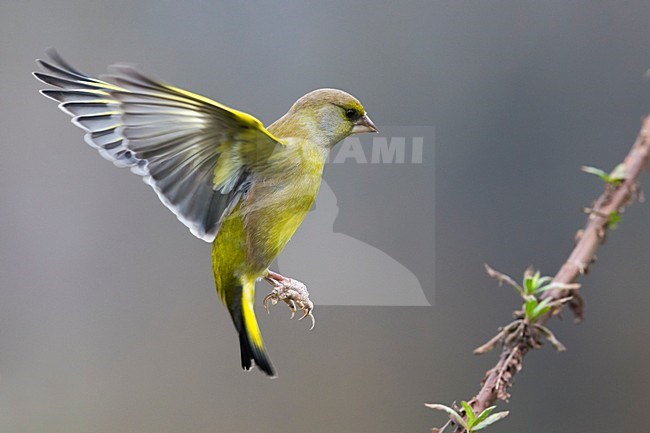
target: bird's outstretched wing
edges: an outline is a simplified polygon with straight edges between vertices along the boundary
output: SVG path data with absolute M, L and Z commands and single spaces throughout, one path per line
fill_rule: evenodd
M 276 147 L 282 145 L 256 118 L 207 98 L 175 87 L 146 76 L 130 65 L 116 65 L 112 67 L 114 73 L 106 78 L 112 82 L 92 78 L 72 67 L 54 49 L 47 50 L 49 60 L 36 60 L 44 72 L 34 72 L 35 78 L 56 88 L 40 91 L 45 96 L 59 102 L 59 108 L 73 117 L 72 122 L 87 132 L 84 140 L 117 166 L 129 167 L 156 191 L 160 199 L 194 235 L 208 242 L 213 241 L 219 228 L 222 215 L 237 202 L 247 189 L 257 164 L 269 157 Z

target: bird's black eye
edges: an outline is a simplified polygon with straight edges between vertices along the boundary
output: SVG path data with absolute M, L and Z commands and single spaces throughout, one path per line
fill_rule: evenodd
M 358 112 L 354 109 L 349 109 L 345 111 L 345 115 L 347 119 L 351 120 L 355 120 L 359 117 Z

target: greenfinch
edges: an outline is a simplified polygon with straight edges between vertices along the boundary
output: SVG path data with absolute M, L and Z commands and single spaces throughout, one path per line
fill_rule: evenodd
M 148 76 L 129 65 L 115 65 L 106 80 L 93 78 L 71 66 L 55 50 L 49 49 L 49 60 L 36 60 L 44 72 L 34 72 L 36 79 L 55 87 L 40 91 L 43 95 L 58 102 L 60 109 L 72 117 L 72 122 L 86 132 L 84 141 L 117 166 L 128 167 L 154 189 L 159 198 L 196 237 L 213 244 L 212 263 L 217 292 L 230 314 L 239 336 L 242 366 L 246 371 L 256 365 L 269 376 L 275 377 L 275 370 L 267 354 L 254 311 L 255 282 L 264 277 L 276 287 L 264 302 L 283 300 L 295 311 L 296 304 L 309 316 L 313 307 L 303 284 L 270 271 L 268 267 L 285 246 L 312 207 L 320 185 L 323 168 L 330 150 L 341 140 L 353 134 L 378 131 L 360 102 L 348 93 L 334 89 L 321 89 L 310 92 L 294 103 L 286 114 L 266 128 L 255 117 L 200 95 L 170 85 Z

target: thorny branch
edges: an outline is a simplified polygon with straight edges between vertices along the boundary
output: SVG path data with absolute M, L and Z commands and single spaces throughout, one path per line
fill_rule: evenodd
M 595 252 L 603 242 L 607 231 L 610 226 L 612 216 L 619 214 L 636 199 L 642 199 L 637 178 L 643 170 L 650 168 L 650 116 L 643 118 L 641 129 L 635 142 L 622 164 L 623 174 L 621 181 L 616 183 L 606 183 L 604 192 L 597 198 L 591 209 L 586 209 L 589 217 L 585 227 L 577 233 L 575 246 L 569 257 L 555 276 L 552 282 L 564 287 L 572 286 L 579 276 L 588 272 L 589 265 L 595 261 Z M 510 396 L 508 389 L 512 386 L 514 375 L 523 368 L 523 360 L 528 351 L 536 347 L 535 339 L 520 332 L 512 342 L 496 337 L 476 351 L 481 352 L 499 342 L 503 347 L 496 365 L 486 372 L 479 391 L 469 402 L 475 413 L 479 413 L 494 404 L 498 399 L 507 401 Z M 576 290 L 556 289 L 546 292 L 543 297 L 554 302 L 555 307 L 536 322 L 536 326 L 543 326 L 550 318 L 561 313 L 567 304 L 573 312 L 577 322 L 583 318 L 583 302 Z M 563 302 L 569 295 L 572 295 L 570 302 Z

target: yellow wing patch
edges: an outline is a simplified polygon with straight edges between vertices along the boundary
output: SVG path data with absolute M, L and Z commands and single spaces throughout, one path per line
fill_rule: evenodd
M 165 84 L 165 88 L 169 90 L 200 102 L 211 105 L 232 114 L 235 119 L 243 125 L 254 129 L 262 133 L 275 142 L 282 143 L 279 139 L 269 132 L 259 120 L 253 116 L 249 114 L 232 108 L 204 96 L 173 86 Z

